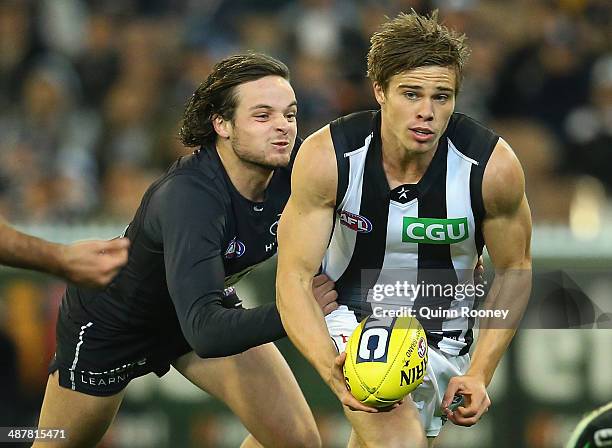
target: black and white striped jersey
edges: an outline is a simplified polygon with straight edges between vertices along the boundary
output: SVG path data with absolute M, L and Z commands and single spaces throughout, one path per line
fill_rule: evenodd
M 498 139 L 497 135 L 472 119 L 460 113 L 453 114 L 428 168 L 418 183 L 390 189 L 382 164 L 379 111 L 365 111 L 342 117 L 332 122 L 330 126 L 338 168 L 338 187 L 333 231 L 322 265 L 323 272 L 336 282 L 340 303 L 355 311 L 359 317 L 372 312 L 372 292 L 377 286 L 400 280 L 416 285 L 446 285 L 473 284 L 473 271 L 484 244 L 481 225 L 485 213 L 482 196 L 482 180 L 485 167 Z M 430 344 L 449 354 L 457 355 L 467 353 L 471 344 L 473 320 L 450 312 L 424 322 Z M 415 309 L 458 310 L 465 307 L 474 308 L 474 297 L 437 294 L 432 294 L 418 293 L 403 300 L 410 301 Z

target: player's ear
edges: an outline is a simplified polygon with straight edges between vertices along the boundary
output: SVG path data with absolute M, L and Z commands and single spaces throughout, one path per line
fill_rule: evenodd
M 378 82 L 374 82 L 373 85 L 374 94 L 377 101 L 381 106 L 385 103 L 385 94 L 384 89 Z
M 225 119 L 219 115 L 215 115 L 212 120 L 213 127 L 216 133 L 222 138 L 230 138 L 230 121 Z

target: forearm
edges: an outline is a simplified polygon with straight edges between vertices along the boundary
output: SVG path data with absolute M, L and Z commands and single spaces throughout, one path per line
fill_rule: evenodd
M 282 322 L 290 339 L 296 347 L 317 371 L 324 380 L 329 384 L 332 367 L 337 354 L 331 341 L 325 322 L 323 314 L 312 293 L 312 277 L 308 274 L 287 273 L 279 270 L 277 277 L 277 303 Z
M 531 268 L 526 266 L 519 269 L 510 270 L 505 273 L 496 276 L 483 308 L 495 310 L 508 311 L 506 319 L 494 318 L 480 319 L 478 338 L 473 354 L 468 375 L 473 375 L 481 377 L 487 387 L 501 359 L 515 334 L 529 299 L 531 288 Z
M 14 267 L 39 270 L 58 275 L 62 275 L 64 268 L 62 264 L 62 254 L 64 249 L 63 245 L 49 242 L 20 232 L 14 229 L 4 221 L 0 221 L 0 263 Z
M 196 353 L 201 357 L 206 358 L 228 356 L 243 352 L 253 347 L 274 341 L 286 336 L 275 303 L 267 304 L 251 309 L 229 309 L 222 306 L 220 297 L 212 300 L 205 297 L 195 303 L 181 321 L 181 325 L 186 338 Z

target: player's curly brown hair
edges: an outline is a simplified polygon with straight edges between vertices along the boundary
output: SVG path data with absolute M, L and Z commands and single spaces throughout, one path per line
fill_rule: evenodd
M 217 135 L 213 127 L 212 121 L 217 115 L 226 120 L 232 120 L 237 104 L 236 87 L 244 83 L 257 80 L 266 76 L 280 76 L 289 81 L 290 75 L 289 70 L 285 64 L 270 56 L 259 53 L 245 53 L 231 56 L 218 62 L 206 79 L 196 90 L 186 105 L 179 132 L 180 141 L 186 146 L 190 147 L 213 144 L 215 143 Z
M 447 28 L 438 22 L 438 11 L 433 11 L 430 16 L 423 16 L 412 10 L 409 14 L 401 13 L 393 19 L 386 21 L 370 39 L 371 44 L 367 57 L 367 76 L 386 90 L 391 77 L 405 71 L 425 66 L 434 66 L 454 67 L 457 74 L 457 90 L 460 85 L 464 66 L 470 53 L 465 36 Z

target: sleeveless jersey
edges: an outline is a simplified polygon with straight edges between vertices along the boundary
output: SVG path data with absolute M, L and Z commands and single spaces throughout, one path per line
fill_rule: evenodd
M 323 272 L 336 282 L 339 303 L 346 305 L 360 317 L 372 313 L 374 291 L 385 285 L 396 285 L 401 292 L 392 299 L 396 302 L 403 300 L 417 312 L 416 316 L 430 316 L 426 323 L 419 317 L 427 332 L 429 344 L 449 354 L 458 355 L 467 353 L 472 342 L 473 319 L 461 311 L 474 309 L 475 294 L 458 294 L 457 286 L 473 285 L 473 271 L 484 244 L 481 226 L 485 214 L 482 196 L 482 179 L 486 165 L 499 137 L 490 130 L 463 114 L 454 113 L 445 132 L 441 138 L 431 163 L 418 183 L 411 185 L 401 185 L 391 191 L 383 169 L 379 111 L 365 111 L 339 118 L 330 124 L 338 169 L 338 187 L 333 231 L 322 265 Z

